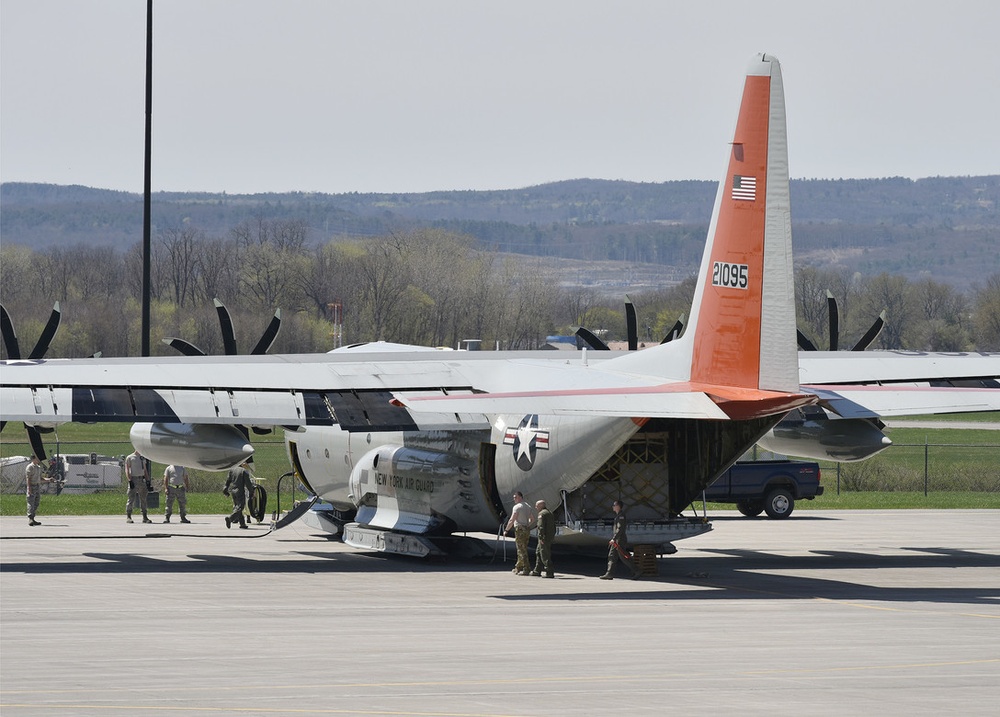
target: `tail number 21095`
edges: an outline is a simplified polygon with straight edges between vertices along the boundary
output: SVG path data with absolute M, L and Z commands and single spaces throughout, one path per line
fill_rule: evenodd
M 713 286 L 719 286 L 731 288 L 747 289 L 748 285 L 748 265 L 719 262 L 714 262 L 712 282 Z

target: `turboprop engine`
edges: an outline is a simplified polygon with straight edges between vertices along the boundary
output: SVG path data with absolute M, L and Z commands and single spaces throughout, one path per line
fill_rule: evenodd
M 374 527 L 420 534 L 449 533 L 457 530 L 494 531 L 499 520 L 489 493 L 480 479 L 477 462 L 450 453 L 385 444 L 368 451 L 356 463 L 350 477 L 351 500 L 358 506 L 356 521 Z
M 211 471 L 227 470 L 253 455 L 254 449 L 236 426 L 208 424 L 179 424 L 135 423 L 130 430 L 130 439 L 135 448 L 144 456 L 158 463 L 183 465 L 188 467 Z
M 890 446 L 892 442 L 881 430 L 881 424 L 866 418 L 845 418 L 831 417 L 823 408 L 795 409 L 757 442 L 760 446 L 775 453 L 819 460 L 830 460 L 838 462 L 850 462 L 863 460 Z

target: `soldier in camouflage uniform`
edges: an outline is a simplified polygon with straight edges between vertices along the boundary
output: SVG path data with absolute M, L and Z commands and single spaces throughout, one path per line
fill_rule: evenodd
M 27 512 L 28 522 L 29 526 L 36 526 L 42 524 L 35 520 L 40 498 L 41 483 L 50 481 L 44 475 L 44 469 L 36 455 L 32 455 L 30 463 L 26 466 L 25 473 Z
M 128 484 L 128 496 L 126 506 L 127 523 L 133 523 L 132 515 L 134 507 L 139 506 L 143 517 L 142 523 L 152 523 L 147 514 L 147 498 L 151 487 L 144 457 L 136 450 L 125 458 L 125 471 Z
M 609 580 L 613 579 L 613 574 L 616 563 L 620 562 L 630 569 L 632 579 L 640 577 L 640 572 L 636 566 L 629 550 L 627 534 L 627 520 L 621 500 L 616 500 L 612 506 L 616 516 L 613 525 L 613 534 L 609 544 L 607 572 L 599 578 Z
M 163 488 L 166 498 L 164 523 L 170 522 L 174 500 L 176 499 L 180 516 L 180 523 L 191 523 L 187 518 L 186 495 L 189 485 L 186 467 L 174 464 L 166 466 L 163 477 Z
M 531 565 L 528 550 L 531 529 L 536 521 L 535 511 L 528 503 L 524 501 L 522 493 L 518 491 L 512 495 L 515 503 L 509 520 L 505 528 L 505 535 L 513 529 L 517 554 L 517 560 L 512 573 L 526 576 L 530 574 Z
M 248 494 L 252 487 L 251 474 L 249 468 L 249 460 L 245 460 L 238 466 L 230 469 L 223 493 L 231 497 L 234 508 L 231 514 L 225 518 L 226 527 L 230 528 L 233 522 L 239 522 L 240 529 L 248 529 L 244 513 Z
M 537 542 L 535 567 L 531 574 L 535 576 L 542 575 L 544 569 L 544 577 L 553 579 L 554 575 L 551 553 L 552 549 L 552 543 L 556 532 L 554 516 L 546 507 L 545 501 L 540 500 L 535 503 L 537 514 Z

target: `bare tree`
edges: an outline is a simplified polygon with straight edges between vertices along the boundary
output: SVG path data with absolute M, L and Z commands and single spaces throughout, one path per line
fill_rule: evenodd
M 157 238 L 156 244 L 163 264 L 162 276 L 175 303 L 182 308 L 193 299 L 194 285 L 197 280 L 198 262 L 198 246 L 204 239 L 203 233 L 198 229 L 191 227 L 164 229 Z
M 408 268 L 403 260 L 405 245 L 401 237 L 387 236 L 365 242 L 363 255 L 358 263 L 359 275 L 362 280 L 361 293 L 365 314 L 370 326 L 368 337 L 374 340 L 386 340 L 386 329 L 390 318 L 404 297 L 409 283 Z
M 903 277 L 890 275 L 883 273 L 867 282 L 861 296 L 860 303 L 863 312 L 875 317 L 884 309 L 887 313 L 887 321 L 877 340 L 878 344 L 885 349 L 913 348 L 907 345 L 907 333 L 912 331 L 912 306 L 907 289 L 907 280 Z

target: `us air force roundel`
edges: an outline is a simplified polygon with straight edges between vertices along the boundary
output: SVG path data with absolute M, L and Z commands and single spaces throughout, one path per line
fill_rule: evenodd
M 505 432 L 503 443 L 507 445 L 512 445 L 514 458 L 517 465 L 522 471 L 528 471 L 533 467 L 537 449 L 548 450 L 549 446 L 549 431 L 538 430 L 538 414 L 531 414 L 524 417 L 517 428 L 509 427 Z

